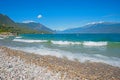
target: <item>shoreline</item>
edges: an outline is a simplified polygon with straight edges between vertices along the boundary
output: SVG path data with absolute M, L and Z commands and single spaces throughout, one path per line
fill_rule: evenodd
M 11 36 L 15 36 L 16 35 L 10 32 L 1 32 L 0 34 L 0 38 L 7 38 Z
M 28 53 L 21 51 L 17 50 L 13 50 L 5 47 L 0 47 L 0 52 L 4 53 L 2 54 L 7 54 L 8 57 L 14 57 L 21 58 L 19 59 L 25 61 L 25 64 L 29 64 L 38 66 L 44 68 L 46 68 L 46 70 L 52 72 L 52 75 L 58 74 L 59 73 L 60 74 L 59 78 L 55 78 L 58 80 L 71 80 L 69 79 L 74 80 L 94 80 L 98 79 L 103 80 L 120 80 L 120 69 L 119 67 L 115 67 L 107 64 L 94 62 L 89 62 L 81 63 L 76 60 L 77 61 L 71 61 L 66 58 L 58 58 L 54 56 L 44 56 L 32 53 Z M 20 63 L 19 65 L 21 65 Z

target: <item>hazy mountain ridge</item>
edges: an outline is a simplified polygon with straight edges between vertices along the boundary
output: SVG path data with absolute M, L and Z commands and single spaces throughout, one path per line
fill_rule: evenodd
M 112 22 L 104 22 L 100 23 L 88 24 L 82 27 L 75 28 L 69 29 L 67 29 L 63 31 L 60 32 L 63 33 L 120 33 L 120 23 L 114 22 L 116 23 Z
M 34 30 L 43 31 L 49 32 L 53 32 L 54 31 L 39 23 L 31 22 L 29 23 L 17 23 L 19 26 L 32 29 Z
M 4 32 L 6 31 L 16 33 L 53 33 L 56 32 L 39 23 L 32 22 L 28 23 L 17 23 L 15 22 L 6 15 L 0 14 L 0 32 L 4 31 Z M 99 23 L 90 23 L 82 27 L 75 28 L 69 29 L 67 29 L 63 31 L 58 31 L 55 33 L 120 33 L 120 22 L 101 22 Z
M 5 32 L 6 30 L 6 32 L 10 32 L 14 33 L 12 32 L 17 33 L 53 33 L 53 30 L 50 29 L 43 25 L 39 23 L 34 23 L 36 22 L 32 23 L 34 22 L 30 23 L 16 23 L 11 19 L 7 16 L 2 14 L 0 14 L 0 32 L 3 32 L 1 31 Z

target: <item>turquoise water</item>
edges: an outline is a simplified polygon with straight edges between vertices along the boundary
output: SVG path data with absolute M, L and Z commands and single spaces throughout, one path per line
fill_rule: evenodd
M 111 65 L 120 67 L 120 34 L 23 34 L 16 37 L 12 37 L 3 39 L 0 38 L 0 44 L 1 46 L 5 46 L 10 47 L 10 48 L 24 51 L 38 54 L 45 55 L 50 55 L 60 57 L 66 57 L 71 60 L 77 59 L 81 62 L 89 61 L 96 62 L 101 62 L 106 63 Z
M 70 41 L 103 41 L 116 42 L 120 42 L 120 34 L 41 34 L 43 35 L 35 34 L 24 34 L 20 36 L 23 36 L 24 39 L 33 39 L 48 40 L 55 40 Z

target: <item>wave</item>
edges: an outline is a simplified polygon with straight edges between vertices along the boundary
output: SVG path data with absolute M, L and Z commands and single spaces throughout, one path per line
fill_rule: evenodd
M 80 45 L 81 43 L 82 42 L 77 42 L 65 41 L 50 41 L 54 44 L 63 45 Z
M 90 46 L 90 47 L 95 46 L 105 46 L 109 43 L 108 42 L 104 42 L 100 41 L 99 42 L 89 41 L 80 42 L 68 41 L 61 41 L 47 40 L 36 40 L 32 39 L 34 40 L 30 39 L 19 39 L 22 37 L 18 37 L 14 39 L 13 40 L 13 41 L 22 42 L 30 43 L 39 42 L 46 42 L 47 44 L 47 42 L 58 45 L 77 45 Z
M 81 44 L 81 42 L 77 42 L 67 41 L 56 41 L 50 40 L 52 41 L 48 40 L 35 40 L 23 39 L 22 39 L 17 38 L 13 39 L 13 41 L 22 42 L 30 43 L 39 42 L 49 42 L 53 44 L 64 45 L 77 45 Z
M 91 47 L 94 46 L 105 46 L 109 43 L 105 42 L 100 42 L 102 41 L 98 42 L 90 41 L 78 42 L 66 41 L 50 41 L 54 44 L 63 45 L 78 45 L 91 46 Z
M 23 42 L 29 43 L 38 42 L 47 42 L 47 40 L 34 40 L 22 39 L 15 39 L 12 41 Z
M 0 39 L 4 39 L 5 38 L 1 38 L 0 36 Z
M 17 39 L 23 38 L 20 36 L 16 36 L 18 37 L 14 37 Z
M 82 45 L 87 46 L 105 46 L 109 43 L 105 42 L 96 42 L 90 41 L 86 41 L 82 43 L 84 44 Z
M 26 52 L 39 54 L 42 55 L 49 55 L 58 57 L 63 58 L 65 57 L 69 59 L 70 60 L 75 60 L 76 59 L 80 62 L 84 62 L 88 61 L 93 62 L 100 62 L 108 64 L 114 66 L 120 67 L 120 58 L 114 57 L 109 57 L 99 54 L 93 54 L 79 53 L 75 53 L 73 54 L 72 52 L 56 49 L 52 49 L 48 48 L 41 46 L 43 47 L 40 46 L 38 47 L 11 47 L 12 49 L 21 50 Z

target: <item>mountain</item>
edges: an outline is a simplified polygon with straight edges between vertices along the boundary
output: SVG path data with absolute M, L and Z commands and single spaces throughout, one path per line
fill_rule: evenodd
M 100 23 L 96 23 L 88 24 L 82 27 L 74 28 L 65 30 L 60 33 L 120 33 L 120 23 L 115 22 L 117 23 L 111 22 L 104 22 Z
M 0 14 L 0 32 L 8 32 L 21 34 L 28 33 L 53 33 L 53 30 L 50 29 L 43 25 L 39 23 L 34 23 L 36 22 L 32 23 L 34 22 L 30 23 L 17 23 L 15 22 L 6 15 Z
M 11 26 L 16 26 L 15 22 L 12 20 L 6 15 L 0 14 L 0 25 L 4 25 Z
M 52 33 L 54 31 L 39 23 L 31 22 L 29 23 L 17 23 L 18 25 L 24 28 L 28 28 L 34 30 L 40 31 L 44 33 L 44 32 L 48 32 Z

